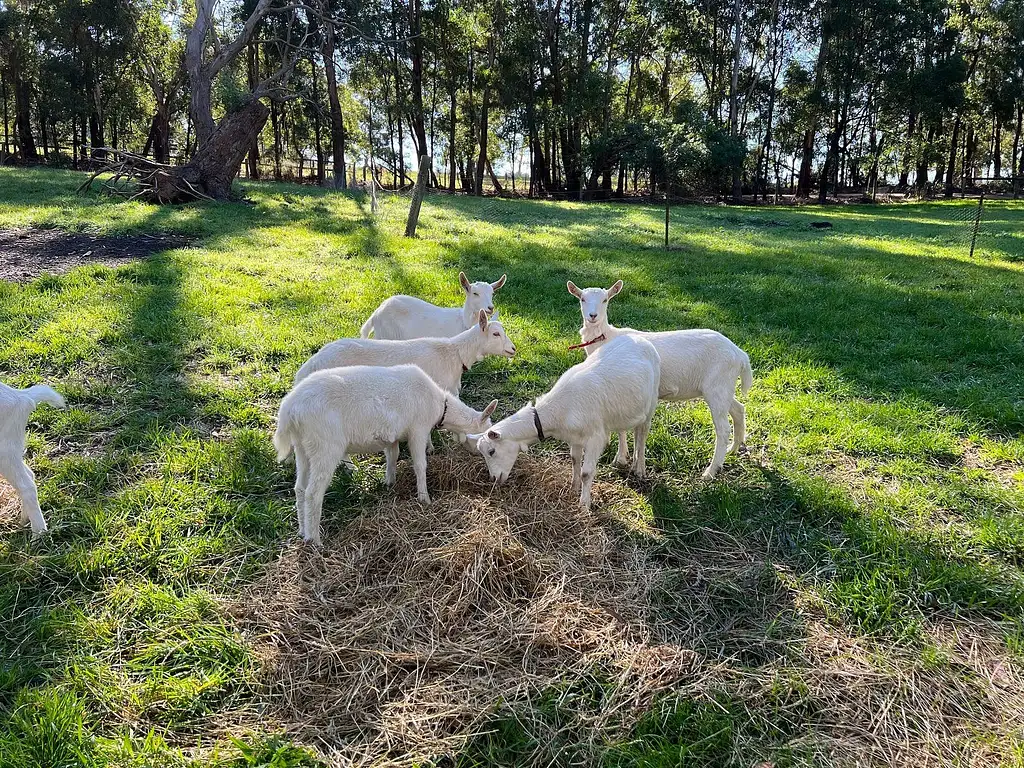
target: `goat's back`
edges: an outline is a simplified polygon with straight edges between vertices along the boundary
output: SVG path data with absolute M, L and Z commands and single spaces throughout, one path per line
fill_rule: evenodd
M 447 308 L 438 306 L 416 297 L 405 295 L 395 295 L 384 301 L 372 315 L 374 338 L 395 340 L 425 338 L 449 338 L 465 330 L 462 308 Z
M 700 397 L 733 397 L 736 383 L 749 363 L 749 359 L 743 350 L 721 333 L 708 329 L 685 329 L 675 331 L 653 332 L 641 332 L 642 337 L 654 344 L 661 358 L 660 397 L 667 400 L 685 400 Z
M 628 430 L 649 419 L 657 404 L 660 373 L 660 358 L 655 346 L 640 336 L 624 335 L 610 341 L 584 361 L 566 371 L 549 392 L 539 399 L 539 403 L 555 404 L 564 411 L 566 425 L 569 430 L 583 434 L 602 430 L 607 432 Z
M 331 342 L 323 347 L 306 361 L 296 374 L 295 381 L 296 385 L 315 372 L 332 368 L 358 366 L 394 367 L 400 365 L 417 365 L 444 389 L 449 388 L 444 365 L 448 343 L 448 339 L 387 340 L 383 339 L 345 338 Z M 461 376 L 461 367 L 457 370 Z
M 403 438 L 410 426 L 422 420 L 425 410 L 445 395 L 423 370 L 413 365 L 386 367 L 358 365 L 318 371 L 303 379 L 282 401 L 280 418 L 306 432 L 318 432 L 328 439 L 333 433 L 349 441 L 375 440 L 387 443 Z

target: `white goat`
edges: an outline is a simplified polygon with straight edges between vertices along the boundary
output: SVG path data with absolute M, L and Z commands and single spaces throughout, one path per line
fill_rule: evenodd
M 439 428 L 468 433 L 488 428 L 497 401 L 492 401 L 483 412 L 477 412 L 440 387 L 421 369 L 411 364 L 391 367 L 355 366 L 318 371 L 305 378 L 282 400 L 274 442 L 280 462 L 294 450 L 296 457 L 296 501 L 300 536 L 319 545 L 323 498 L 338 464 L 344 462 L 351 469 L 347 453 L 385 452 L 387 462 L 385 480 L 389 486 L 395 483 L 400 440 L 408 443 L 416 478 L 418 499 L 425 503 L 431 502 L 426 485 L 426 446 L 432 429 Z
M 580 492 L 579 504 L 586 510 L 590 507 L 592 486 L 598 460 L 609 440 L 609 433 L 633 430 L 636 447 L 632 470 L 639 478 L 645 475 L 645 444 L 657 403 L 660 368 L 659 356 L 654 346 L 641 337 L 623 336 L 606 345 L 596 354 L 565 372 L 550 391 L 494 426 L 477 440 L 477 447 L 487 464 L 491 476 L 500 483 L 506 480 L 519 453 L 547 436 L 569 443 L 573 464 L 572 489 Z
M 316 371 L 344 366 L 361 365 L 388 367 L 405 364 L 417 365 L 443 389 L 457 395 L 460 391 L 462 374 L 485 357 L 491 355 L 512 358 L 516 352 L 515 346 L 506 335 L 503 325 L 497 321 L 488 321 L 487 311 L 480 309 L 475 325 L 450 338 L 424 338 L 404 340 L 390 340 L 355 338 L 343 338 L 327 344 L 302 365 L 295 377 L 295 385 Z
M 459 272 L 459 281 L 466 295 L 463 308 L 442 308 L 421 299 L 405 295 L 392 296 L 380 304 L 361 328 L 360 334 L 362 338 L 369 338 L 371 331 L 377 339 L 397 340 L 430 337 L 452 337 L 473 326 L 480 310 L 486 311 L 488 316 L 497 319 L 493 302 L 493 294 L 506 283 L 506 274 L 493 284 L 483 281 L 470 283 L 464 272 Z
M 607 318 L 608 301 L 621 291 L 624 281 L 618 280 L 610 289 L 594 288 L 580 289 L 571 281 L 567 282 L 568 292 L 579 299 L 583 323 L 580 334 L 586 354 L 591 355 L 605 343 L 624 334 L 645 338 L 655 345 L 661 358 L 659 399 L 669 401 L 704 400 L 710 408 L 716 436 L 714 455 L 703 476 L 706 480 L 714 477 L 723 465 L 726 454 L 745 447 L 745 408 L 735 397 L 737 378 L 741 381 L 742 394 L 747 394 L 752 383 L 752 373 L 748 355 L 720 332 L 705 329 L 647 332 L 611 325 Z M 628 450 L 625 432 L 620 432 L 615 464 L 624 465 L 628 462 Z M 731 415 L 735 431 L 733 441 L 728 445 Z
M 38 500 L 34 474 L 24 461 L 25 447 L 25 433 L 29 417 L 38 405 L 45 402 L 59 408 L 66 408 L 66 403 L 60 395 L 47 385 L 36 385 L 23 390 L 15 389 L 0 383 L 0 475 L 13 486 L 21 502 L 21 521 L 30 523 L 33 533 L 37 535 L 45 532 L 47 528 Z

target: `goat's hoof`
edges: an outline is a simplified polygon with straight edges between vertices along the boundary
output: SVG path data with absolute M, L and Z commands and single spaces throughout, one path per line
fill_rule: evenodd
M 627 456 L 624 457 L 616 456 L 612 463 L 616 466 L 622 468 L 629 466 L 629 457 Z
M 716 476 L 720 468 L 716 467 L 710 467 L 702 473 L 701 478 L 706 481 L 713 480 Z
M 418 496 L 418 501 L 422 504 L 428 506 L 432 503 L 428 494 L 424 496 Z

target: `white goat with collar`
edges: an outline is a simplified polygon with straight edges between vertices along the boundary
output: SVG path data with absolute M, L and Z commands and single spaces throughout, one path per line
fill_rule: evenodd
M 0 475 L 13 486 L 19 497 L 21 505 L 21 521 L 29 523 L 34 535 L 43 534 L 48 528 L 39 504 L 34 474 L 24 461 L 26 429 L 29 418 L 39 404 L 46 403 L 61 409 L 67 407 L 64 398 L 47 385 L 37 385 L 21 390 L 0 383 Z
M 706 480 L 714 477 L 723 465 L 726 454 L 745 447 L 745 408 L 735 397 L 737 378 L 741 383 L 742 394 L 746 395 L 752 385 L 752 372 L 748 355 L 721 333 L 706 329 L 648 332 L 612 325 L 607 318 L 608 302 L 623 288 L 623 281 L 619 280 L 608 289 L 596 288 L 579 289 L 571 280 L 567 284 L 568 292 L 579 299 L 584 326 L 579 331 L 585 353 L 590 356 L 613 339 L 626 335 L 640 336 L 655 345 L 661 360 L 659 399 L 668 401 L 704 400 L 710 408 L 716 436 L 716 442 L 712 461 L 702 475 Z M 625 465 L 628 461 L 628 450 L 625 431 L 620 434 L 615 464 Z M 729 445 L 730 415 L 735 429 L 733 441 Z
M 339 339 L 326 345 L 305 362 L 295 376 L 296 384 L 317 370 L 356 365 L 366 365 L 386 367 L 405 364 L 417 365 L 443 389 L 454 394 L 460 391 L 462 373 L 487 356 L 515 357 L 516 349 L 506 334 L 503 325 L 497 321 L 489 321 L 485 310 L 479 310 L 477 324 L 450 338 L 428 338 L 401 340 L 350 338 Z
M 573 464 L 572 489 L 580 492 L 579 504 L 586 510 L 590 508 L 591 490 L 598 461 L 608 442 L 610 433 L 633 430 L 636 448 L 632 470 L 639 478 L 645 475 L 645 444 L 658 399 L 660 364 L 658 352 L 651 343 L 640 337 L 624 336 L 605 345 L 596 353 L 564 373 L 549 392 L 541 396 L 534 405 L 527 405 L 480 436 L 468 435 L 469 439 L 477 438 L 477 448 L 487 464 L 491 476 L 500 483 L 506 480 L 519 453 L 547 436 L 569 443 Z
M 444 308 L 412 296 L 404 295 L 393 296 L 382 302 L 361 327 L 360 334 L 362 338 L 369 338 L 371 332 L 378 339 L 449 338 L 469 329 L 476 323 L 479 311 L 484 310 L 490 318 L 497 319 L 497 315 L 493 302 L 493 294 L 506 283 L 506 274 L 493 284 L 483 281 L 470 283 L 464 272 L 459 272 L 459 280 L 465 294 L 464 305 L 460 308 Z
M 339 462 L 351 467 L 347 453 L 385 452 L 387 462 L 385 480 L 389 486 L 395 483 L 400 440 L 408 443 L 416 478 L 418 499 L 425 503 L 431 502 L 426 485 L 426 448 L 432 428 L 441 428 L 464 434 L 488 428 L 497 401 L 492 401 L 483 412 L 476 411 L 442 389 L 421 369 L 411 364 L 390 367 L 354 366 L 317 371 L 304 379 L 282 400 L 274 439 L 279 461 L 284 461 L 294 450 L 296 458 L 296 502 L 300 536 L 319 545 L 323 498 Z

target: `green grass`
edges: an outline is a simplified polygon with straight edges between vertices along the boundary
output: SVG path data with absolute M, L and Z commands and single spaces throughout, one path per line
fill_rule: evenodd
M 699 483 L 713 444 L 710 417 L 703 405 L 660 406 L 647 451 L 656 476 L 645 490 L 664 538 L 661 557 L 680 580 L 706 579 L 707 605 L 680 604 L 667 589 L 663 607 L 706 668 L 728 669 L 653 703 L 650 715 L 606 744 L 607 766 L 832 763 L 843 756 L 807 743 L 804 733 L 830 734 L 839 716 L 823 705 L 820 657 L 814 649 L 823 635 L 854 646 L 887 681 L 921 673 L 985 690 L 993 683 L 941 639 L 950 627 L 1017 674 L 1024 654 L 1024 203 L 990 202 L 978 251 L 969 259 L 965 242 L 970 203 L 808 209 L 676 208 L 670 252 L 659 248 L 664 213 L 656 208 L 437 197 L 426 200 L 417 240 L 399 237 L 405 200 L 386 200 L 384 214 L 374 219 L 362 197 L 281 185 L 247 186 L 252 202 L 166 208 L 74 195 L 79 175 L 0 168 L 0 227 L 38 226 L 106 233 L 167 231 L 193 235 L 195 244 L 116 269 L 89 267 L 19 285 L 0 283 L 0 379 L 18 387 L 45 379 L 66 394 L 70 410 L 39 409 L 30 426 L 29 453 L 52 534 L 36 541 L 6 516 L 0 538 L 0 766 L 313 765 L 312 753 L 272 734 L 210 735 L 209 721 L 257 697 L 259 660 L 222 606 L 256 577 L 294 530 L 290 468 L 276 464 L 269 438 L 276 407 L 301 362 L 328 340 L 352 334 L 381 299 L 403 291 L 452 305 L 459 303 L 458 270 L 478 279 L 510 278 L 495 300 L 520 354 L 514 361 L 487 361 L 466 374 L 465 398 L 478 406 L 497 396 L 503 414 L 545 390 L 580 354 L 568 351 L 580 319 L 564 282 L 607 286 L 622 277 L 627 287 L 609 311 L 614 323 L 644 328 L 713 327 L 750 352 L 756 381 L 748 399 L 751 457 L 729 460 L 719 481 Z M 539 735 L 496 711 L 494 732 L 471 742 L 459 763 L 517 764 L 536 751 Z M 351 476 L 339 472 L 324 509 L 327 536 L 384 493 L 379 462 Z M 1006 765 L 1024 765 L 1024 737 L 999 730 L 980 704 L 975 728 L 942 741 L 949 763 L 964 750 L 981 750 Z M 700 568 L 707 551 L 742 561 L 726 572 Z M 825 233 L 806 226 L 824 217 L 836 225 Z

